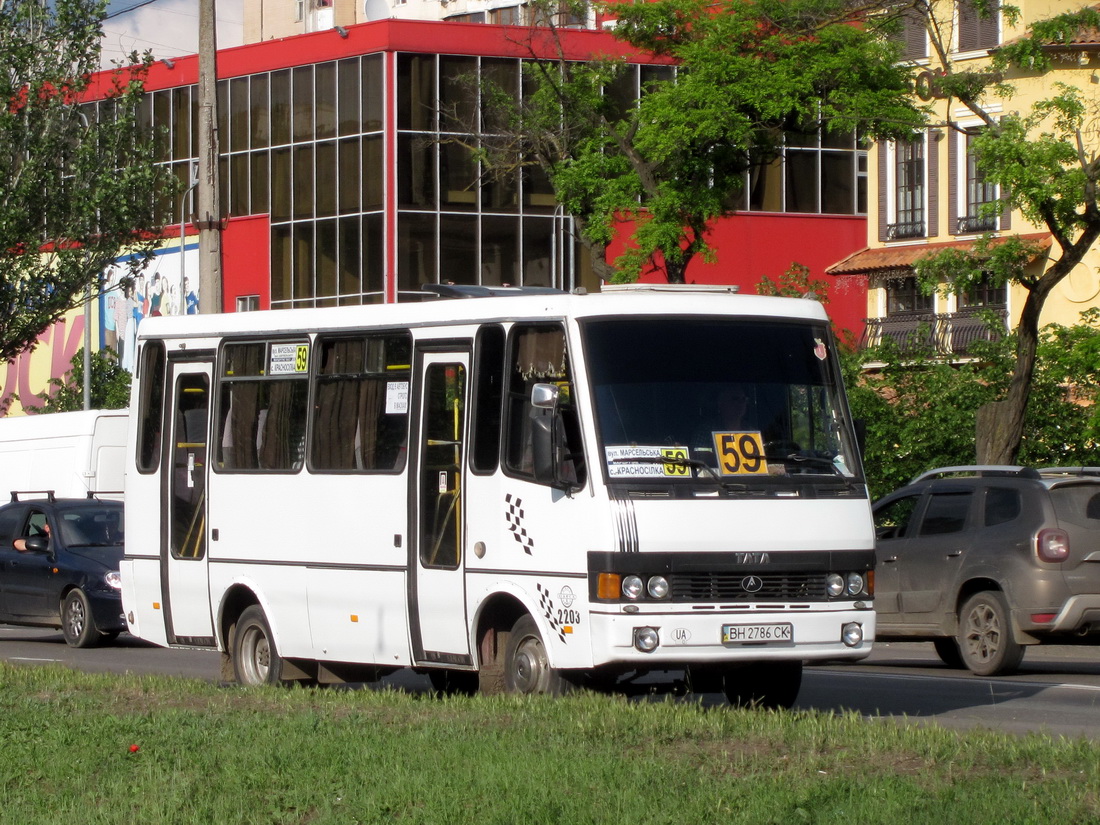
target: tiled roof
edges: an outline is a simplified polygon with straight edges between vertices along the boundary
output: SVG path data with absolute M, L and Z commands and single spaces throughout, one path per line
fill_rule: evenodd
M 917 261 L 926 255 L 949 249 L 967 250 L 975 244 L 974 240 L 960 241 L 874 248 L 866 248 L 826 268 L 824 273 L 832 275 L 873 274 L 912 268 Z M 1052 236 L 1046 233 L 1036 233 L 1016 236 L 1007 236 L 995 239 L 994 243 L 1004 242 L 1010 237 L 1015 237 L 1036 243 L 1042 251 L 1050 248 L 1052 241 Z

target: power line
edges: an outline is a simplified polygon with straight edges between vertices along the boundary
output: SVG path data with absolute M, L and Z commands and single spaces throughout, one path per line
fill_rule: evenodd
M 156 0 L 144 0 L 126 9 L 105 15 L 104 20 L 108 20 L 122 15 L 127 14 L 140 8 L 151 4 L 158 1 Z

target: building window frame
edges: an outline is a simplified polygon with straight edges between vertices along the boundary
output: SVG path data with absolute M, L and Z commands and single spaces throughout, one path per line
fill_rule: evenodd
M 920 314 L 934 313 L 935 294 L 925 294 L 921 291 L 915 275 L 903 277 L 888 279 L 884 285 L 884 289 L 886 300 L 886 317 L 909 316 Z
M 928 195 L 927 136 L 923 135 L 912 141 L 895 141 L 888 145 L 889 161 L 887 165 L 888 181 L 887 190 L 889 201 L 886 240 L 897 240 L 927 237 Z
M 987 206 L 998 202 L 1000 195 L 998 186 L 986 180 L 983 174 L 977 169 L 976 158 L 971 145 L 973 140 L 980 132 L 980 128 L 969 128 L 957 134 L 957 151 L 960 162 L 956 165 L 959 177 L 957 189 L 958 195 L 958 218 L 956 224 L 956 234 L 970 234 L 996 231 L 1000 229 L 1000 219 L 998 214 L 989 210 Z

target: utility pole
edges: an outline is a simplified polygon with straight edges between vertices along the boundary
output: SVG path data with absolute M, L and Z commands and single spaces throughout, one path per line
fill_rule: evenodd
M 199 232 L 199 309 L 202 314 L 223 312 L 223 294 L 221 264 L 221 224 L 217 95 L 216 50 L 216 15 L 215 0 L 199 0 L 199 16 L 198 137 L 199 157 L 198 206 L 195 225 Z

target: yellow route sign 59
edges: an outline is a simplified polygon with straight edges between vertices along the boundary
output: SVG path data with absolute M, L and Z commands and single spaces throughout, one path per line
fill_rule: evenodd
M 719 470 L 722 475 L 767 474 L 768 470 L 762 438 L 759 431 L 739 431 L 737 432 L 714 432 L 713 437 Z

